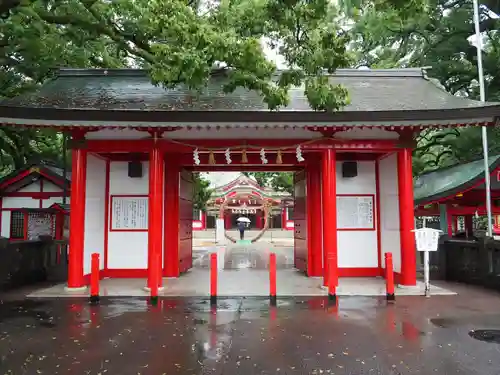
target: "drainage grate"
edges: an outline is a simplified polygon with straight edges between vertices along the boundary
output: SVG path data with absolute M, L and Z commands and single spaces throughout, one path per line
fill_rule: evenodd
M 475 339 L 486 342 L 500 344 L 500 330 L 473 330 L 469 332 L 469 336 L 470 336 Z

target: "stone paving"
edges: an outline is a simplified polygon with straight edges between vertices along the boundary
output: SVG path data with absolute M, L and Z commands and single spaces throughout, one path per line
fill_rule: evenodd
M 144 297 L 102 298 L 100 306 L 89 306 L 86 298 L 19 300 L 12 296 L 5 296 L 0 308 L 0 374 L 44 374 L 191 375 L 327 374 L 344 375 L 429 375 L 433 374 L 498 375 L 500 367 L 500 345 L 495 342 L 480 341 L 473 338 L 478 330 L 485 329 L 494 335 L 500 328 L 500 294 L 458 285 L 446 286 L 459 292 L 457 296 L 399 297 L 394 304 L 388 304 L 383 297 L 339 297 L 337 305 L 329 305 L 325 297 L 308 297 L 280 299 L 277 307 L 270 307 L 266 298 L 237 298 L 219 299 L 217 309 L 211 309 L 207 299 L 163 297 L 154 307 Z
M 268 267 L 269 255 L 272 250 L 277 255 L 277 295 L 282 296 L 323 296 L 328 293 L 322 286 L 322 278 L 309 278 L 293 268 L 293 248 L 273 248 L 264 244 L 247 246 L 238 244 L 227 247 L 212 247 L 195 252 L 194 268 L 179 278 L 163 280 L 164 288 L 160 291 L 160 295 L 173 296 L 205 297 L 209 295 L 209 257 L 212 252 L 217 253 L 219 269 L 218 276 L 218 295 L 244 297 L 269 295 L 269 275 Z M 385 281 L 381 278 L 340 278 L 337 295 L 368 296 L 385 296 Z M 149 294 L 144 290 L 146 279 L 103 279 L 101 283 L 101 296 L 146 296 Z M 40 289 L 28 295 L 31 297 L 61 297 L 86 296 L 89 291 L 83 291 L 68 293 L 63 283 L 52 287 Z M 424 295 L 424 284 L 420 281 L 417 286 L 412 288 L 396 288 L 396 295 Z M 454 292 L 442 287 L 432 286 L 432 293 L 436 295 L 456 294 Z

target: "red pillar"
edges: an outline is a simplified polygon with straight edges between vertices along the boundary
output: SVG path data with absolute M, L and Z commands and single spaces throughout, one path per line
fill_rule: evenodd
M 286 221 L 287 223 L 286 212 L 287 208 L 285 206 L 283 209 L 282 207 L 281 215 L 282 229 L 286 229 Z
M 68 272 L 68 288 L 80 288 L 84 286 L 83 270 L 84 250 L 85 211 L 86 187 L 87 151 L 82 149 L 72 149 L 72 181 L 70 203 L 71 207 L 70 214 L 70 228 L 69 249 Z
M 262 229 L 263 227 L 263 211 L 259 210 L 256 214 L 256 229 Z
M 308 247 L 308 268 L 307 272 L 308 276 L 322 276 L 322 219 L 318 213 L 321 212 L 321 165 L 320 160 L 309 157 L 308 160 L 309 164 L 307 166 L 307 213 Z
M 329 264 L 335 264 L 337 269 L 331 274 L 336 278 L 335 285 L 338 285 L 338 272 L 337 249 L 337 221 L 336 198 L 336 157 L 334 149 L 328 149 L 323 153 L 322 166 L 322 197 L 323 219 L 322 227 L 323 229 L 323 278 L 324 286 L 328 286 Z M 329 263 L 332 258 L 334 259 L 333 263 Z
M 464 217 L 465 225 L 465 229 L 467 236 L 472 236 L 473 234 L 473 216 L 471 215 L 467 215 Z
M 161 275 L 162 264 L 161 259 L 162 259 L 163 219 L 163 190 L 164 168 L 164 163 L 162 154 L 159 148 L 155 147 L 150 151 L 149 160 L 149 173 L 148 226 L 148 287 L 151 288 L 156 281 L 160 287 L 162 283 L 161 277 L 156 277 Z
M 416 258 L 415 235 L 412 231 L 414 228 L 414 204 L 413 187 L 412 164 L 412 150 L 409 148 L 405 148 L 398 151 L 397 159 L 398 165 L 398 180 L 399 202 L 400 230 L 401 258 L 401 275 L 400 284 L 405 285 L 416 285 Z
M 231 228 L 231 214 L 229 212 L 225 212 L 224 215 L 225 224 L 225 228 L 226 230 L 230 230 Z
M 179 200 L 179 195 L 180 173 L 178 166 L 174 164 L 173 165 L 172 160 L 168 160 L 165 166 L 165 215 L 164 238 L 164 276 L 169 277 L 179 277 Z M 165 156 L 168 159 L 169 155 Z

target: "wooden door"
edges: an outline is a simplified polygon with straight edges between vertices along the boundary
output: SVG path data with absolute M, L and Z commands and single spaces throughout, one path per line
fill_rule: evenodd
M 303 170 L 294 173 L 294 212 L 293 216 L 294 226 L 294 264 L 297 269 L 307 273 L 308 265 L 307 220 L 307 206 L 306 201 L 307 185 L 306 172 Z
M 188 271 L 192 266 L 192 236 L 193 208 L 193 179 L 192 172 L 185 170 L 181 170 L 179 181 L 179 272 L 182 273 Z

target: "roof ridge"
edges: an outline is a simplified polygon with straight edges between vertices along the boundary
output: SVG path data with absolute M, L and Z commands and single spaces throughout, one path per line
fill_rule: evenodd
M 341 68 L 332 73 L 326 73 L 327 76 L 341 76 L 365 77 L 369 76 L 380 77 L 420 77 L 425 78 L 425 68 L 403 68 L 373 69 Z M 56 77 L 60 77 L 97 76 L 118 76 L 141 77 L 146 76 L 148 70 L 139 68 L 114 68 L 110 69 L 100 68 L 60 68 L 57 72 Z M 275 75 L 288 71 L 287 69 L 276 70 Z
M 429 171 L 421 174 L 417 176 L 417 179 L 421 177 L 426 176 L 432 173 L 446 171 L 458 166 L 462 166 L 474 163 L 482 160 L 483 158 L 482 157 L 478 157 L 477 159 L 471 160 L 464 164 L 465 163 L 458 162 L 454 164 L 440 168 Z M 494 155 L 489 155 L 489 160 L 496 158 L 498 159 L 500 156 L 500 154 L 496 154 Z

